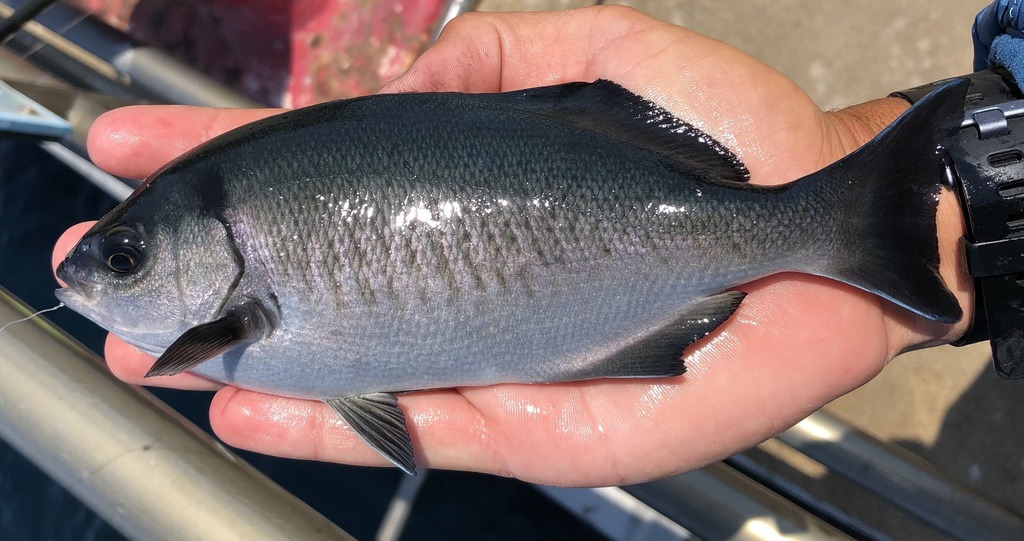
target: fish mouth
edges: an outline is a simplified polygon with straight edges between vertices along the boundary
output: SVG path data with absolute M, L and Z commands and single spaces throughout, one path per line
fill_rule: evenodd
M 60 301 L 68 305 L 68 301 L 74 301 L 78 295 L 75 291 L 69 288 L 65 287 L 66 288 L 59 288 L 55 290 L 55 295 L 58 299 Z
M 74 311 L 86 316 L 90 313 L 89 306 L 86 296 L 69 287 L 66 287 L 55 290 L 54 294 L 59 301 Z
M 58 264 L 55 270 L 55 277 L 67 286 L 57 291 L 71 290 L 81 296 L 83 300 L 93 297 L 96 291 L 95 285 L 86 281 L 78 279 L 79 273 L 75 272 L 75 267 L 74 263 L 69 263 L 67 258 Z M 70 293 L 64 293 L 64 295 L 70 295 Z
M 71 287 L 66 287 L 55 290 L 54 294 L 59 301 L 72 310 L 92 321 L 101 327 L 110 330 L 102 321 L 103 319 L 89 296 Z
M 110 317 L 95 306 L 89 297 L 70 287 L 55 289 L 54 294 L 58 300 L 66 306 L 104 329 L 117 335 L 130 344 L 151 355 L 157 356 L 161 354 L 174 339 L 182 333 L 178 331 L 149 333 L 145 331 L 122 325 L 123 321 L 112 321 Z

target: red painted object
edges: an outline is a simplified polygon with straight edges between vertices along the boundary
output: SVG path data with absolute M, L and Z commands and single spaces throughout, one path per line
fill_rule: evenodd
M 152 44 L 262 103 L 293 108 L 327 100 L 373 93 L 385 82 L 404 71 L 425 47 L 441 12 L 443 0 L 72 0 L 75 4 L 143 41 Z

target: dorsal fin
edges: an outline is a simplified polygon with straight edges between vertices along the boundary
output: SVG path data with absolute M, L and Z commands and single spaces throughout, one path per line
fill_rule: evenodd
M 749 180 L 749 172 L 737 156 L 709 135 L 679 119 L 663 108 L 611 81 L 598 80 L 592 83 L 572 83 L 529 89 L 517 92 L 519 99 L 512 102 L 516 108 L 566 124 L 614 138 L 620 141 L 653 151 L 665 157 L 669 167 L 682 173 L 709 179 L 742 182 Z

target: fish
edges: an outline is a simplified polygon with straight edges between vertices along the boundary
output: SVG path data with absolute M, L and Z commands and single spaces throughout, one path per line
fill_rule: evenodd
M 415 475 L 416 462 L 399 396 L 409 391 L 509 383 L 545 383 L 607 378 L 665 378 L 685 373 L 685 349 L 726 322 L 744 299 L 743 284 L 784 270 L 827 277 L 877 295 L 915 314 L 944 324 L 959 321 L 963 312 L 940 276 L 935 219 L 944 163 L 939 147 L 954 131 L 967 89 L 963 81 L 949 83 L 919 102 L 867 145 L 820 171 L 780 186 L 753 185 L 741 159 L 714 138 L 650 101 L 607 79 L 491 94 L 431 93 L 380 95 L 330 102 L 279 114 L 218 136 L 168 164 L 92 227 L 59 264 L 55 274 L 67 285 L 55 294 L 69 307 L 158 359 L 147 376 L 188 372 L 254 391 L 326 402 L 366 443 L 404 471 Z

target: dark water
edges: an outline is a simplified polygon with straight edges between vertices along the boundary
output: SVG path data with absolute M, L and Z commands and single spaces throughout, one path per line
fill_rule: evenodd
M 0 283 L 37 309 L 56 305 L 49 257 L 53 243 L 67 227 L 81 221 L 98 218 L 115 203 L 29 141 L 0 137 Z M 529 486 L 517 481 L 469 473 L 432 471 L 414 508 L 403 539 L 415 540 L 452 539 L 498 540 L 539 539 L 603 539 L 600 535 Z M 66 541 L 121 540 L 121 535 L 12 448 L 0 441 L 0 540 Z M 372 539 L 401 476 L 397 470 L 354 467 L 283 459 L 238 452 L 245 459 L 358 539 Z M 154 393 L 208 432 L 207 413 L 211 394 L 154 389 Z M 104 332 L 65 308 L 47 316 L 96 351 L 102 351 Z

